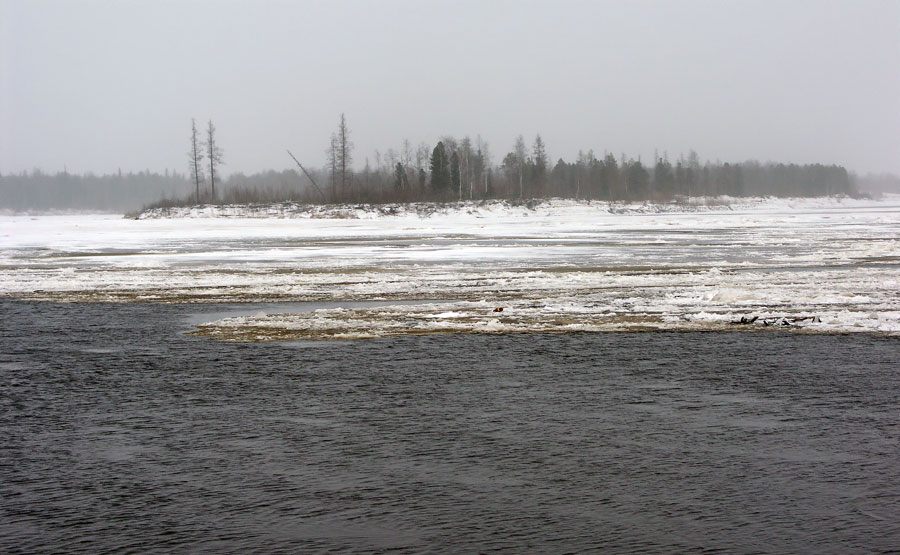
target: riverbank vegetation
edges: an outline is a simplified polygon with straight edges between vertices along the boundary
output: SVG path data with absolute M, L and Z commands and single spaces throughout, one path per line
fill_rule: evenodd
M 347 121 L 344 114 L 326 149 L 327 165 L 319 168 L 309 167 L 288 151 L 284 158 L 294 168 L 220 177 L 219 167 L 226 163 L 222 148 L 217 144 L 211 120 L 203 134 L 192 120 L 186 173 L 168 171 L 163 174 L 149 172 L 103 175 L 49 174 L 37 171 L 0 176 L 0 208 L 17 211 L 58 209 L 127 211 L 144 208 L 188 206 L 198 204 L 236 204 L 294 202 L 317 204 L 418 202 L 442 202 L 463 200 L 565 198 L 619 202 L 664 202 L 687 197 L 745 196 L 806 197 L 859 194 L 872 177 L 858 178 L 839 165 L 747 161 L 737 162 L 705 161 L 694 151 L 675 156 L 656 152 L 652 160 L 609 152 L 580 151 L 574 160 L 552 159 L 540 134 L 527 143 L 523 136 L 516 137 L 507 152 L 495 158 L 489 145 L 480 138 L 442 136 L 432 145 L 422 143 L 416 146 L 405 140 L 399 146 L 365 156 L 355 155 Z

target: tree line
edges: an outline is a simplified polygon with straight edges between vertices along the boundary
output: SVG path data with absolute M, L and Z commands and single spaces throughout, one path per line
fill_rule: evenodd
M 667 154 L 655 154 L 653 163 L 645 165 L 642 159 L 607 153 L 597 157 L 592 150 L 579 152 L 575 161 L 567 162 L 561 158 L 551 165 L 545 142 L 538 133 L 529 147 L 521 134 L 497 166 L 493 164 L 488 144 L 478 135 L 474 141 L 469 137 L 458 140 L 450 136 L 441 137 L 433 147 L 423 143 L 414 148 L 407 139 L 398 148 L 374 153 L 374 165 L 367 156 L 361 171 L 351 170 L 353 147 L 345 115 L 341 114 L 338 130 L 332 137 L 328 152 L 328 166 L 322 175 L 308 177 L 328 183 L 328 193 L 309 200 L 324 202 L 396 202 L 501 199 L 527 199 L 553 197 L 611 201 L 668 201 L 678 197 L 701 196 L 798 196 L 857 195 L 853 178 L 845 168 L 836 165 L 764 163 L 749 161 L 737 163 L 702 161 L 694 150 L 671 161 Z
M 37 169 L 30 172 L 0 175 L 0 209 L 19 211 L 36 210 L 40 211 L 63 210 L 100 211 L 121 213 L 137 209 L 144 205 L 157 202 L 161 199 L 186 198 L 191 193 L 191 184 L 186 175 L 167 170 L 163 173 L 155 173 L 148 170 L 137 172 L 118 172 L 104 175 L 86 174 L 80 175 L 67 172 L 47 173 Z
M 211 119 L 202 132 L 192 118 L 186 174 L 167 171 L 163 174 L 147 172 L 105 175 L 31 172 L 0 175 L 0 208 L 17 210 L 90 209 L 129 211 L 145 206 L 171 206 L 201 203 L 243 203 L 293 201 L 311 203 L 452 201 L 456 200 L 525 199 L 555 197 L 616 202 L 650 201 L 664 202 L 683 196 L 799 196 L 856 195 L 855 178 L 839 165 L 701 161 L 696 151 L 672 159 L 664 152 L 646 165 L 642 159 L 607 152 L 597 156 L 593 150 L 581 151 L 573 162 L 560 158 L 552 164 L 543 138 L 537 134 L 529 146 L 521 134 L 495 165 L 488 143 L 478 137 L 441 136 L 434 146 L 404 140 L 399 147 L 375 152 L 354 164 L 354 148 L 347 119 L 343 113 L 326 149 L 326 167 L 308 168 L 291 155 L 299 169 L 273 170 L 247 175 L 235 173 L 223 179 L 219 169 L 225 160 Z

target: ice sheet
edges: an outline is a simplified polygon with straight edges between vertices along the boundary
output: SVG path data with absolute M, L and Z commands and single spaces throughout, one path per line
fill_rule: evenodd
M 274 207 L 211 207 L 152 214 L 137 221 L 114 216 L 0 216 L 0 296 L 38 300 L 93 301 L 225 302 L 420 300 L 435 302 L 353 310 L 225 319 L 203 328 L 204 333 L 232 339 L 278 339 L 288 337 L 368 337 L 412 333 L 609 331 L 643 329 L 773 328 L 828 332 L 863 331 L 900 335 L 900 196 L 875 200 L 842 199 L 696 199 L 681 205 L 616 204 L 554 200 L 529 207 L 500 202 L 482 204 L 306 207 L 288 204 Z

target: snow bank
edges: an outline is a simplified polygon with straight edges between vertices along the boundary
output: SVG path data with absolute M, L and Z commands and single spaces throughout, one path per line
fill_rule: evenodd
M 375 219 L 385 217 L 426 217 L 464 214 L 478 216 L 503 214 L 520 215 L 536 211 L 547 213 L 570 211 L 576 207 L 597 213 L 616 214 L 641 214 L 719 212 L 734 210 L 748 211 L 782 209 L 798 210 L 841 208 L 859 208 L 877 206 L 887 202 L 900 202 L 900 195 L 886 195 L 883 200 L 855 199 L 844 196 L 805 198 L 749 197 L 732 197 L 726 196 L 681 198 L 666 203 L 636 202 L 631 203 L 564 199 L 540 199 L 520 201 L 497 200 L 436 203 L 345 204 L 315 205 L 288 202 L 265 204 L 203 205 L 185 207 L 157 208 L 145 210 L 136 215 L 135 219 L 184 218 L 247 218 L 312 219 Z

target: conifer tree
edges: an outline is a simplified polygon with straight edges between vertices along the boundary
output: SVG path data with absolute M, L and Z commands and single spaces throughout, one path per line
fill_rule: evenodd
M 607 153 L 604 160 L 604 174 L 607 185 L 608 201 L 613 202 L 614 194 L 618 194 L 620 178 L 620 173 L 615 156 L 610 153 Z
M 450 184 L 450 176 L 449 163 L 443 142 L 439 141 L 432 152 L 431 159 L 431 185 L 434 192 L 439 195 L 445 194 Z
M 420 191 L 424 194 L 427 180 L 427 174 L 424 168 L 418 168 L 418 183 Z
M 397 162 L 395 167 L 394 184 L 396 190 L 400 191 L 404 190 L 407 182 L 406 170 L 401 162 Z

